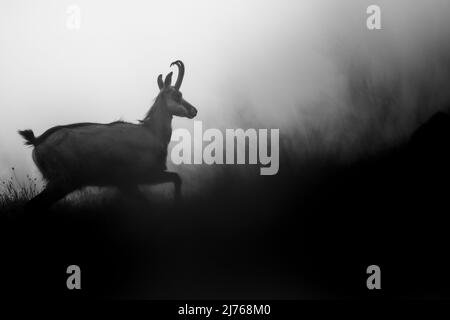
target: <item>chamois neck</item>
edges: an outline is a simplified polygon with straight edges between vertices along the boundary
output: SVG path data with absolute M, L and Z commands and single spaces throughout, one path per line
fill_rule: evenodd
M 146 116 L 143 121 L 143 125 L 153 132 L 157 137 L 161 139 L 162 143 L 169 144 L 172 132 L 172 127 L 171 123 L 173 117 L 163 108 L 161 100 L 157 98 L 154 105 L 151 108 Z

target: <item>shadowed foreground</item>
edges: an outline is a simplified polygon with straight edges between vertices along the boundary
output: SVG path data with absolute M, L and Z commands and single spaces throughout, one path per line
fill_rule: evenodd
M 292 163 L 281 163 L 279 176 L 272 177 L 257 177 L 255 181 L 246 183 L 233 176 L 233 168 L 213 185 L 204 196 L 188 198 L 179 206 L 163 201 L 153 203 L 126 197 L 119 194 L 92 205 L 65 201 L 47 211 L 24 215 L 20 204 L 2 213 L 0 226 L 2 246 L 1 272 L 6 280 L 1 287 L 3 294 L 44 298 L 65 296 L 175 299 L 218 298 L 284 299 L 307 298 L 382 297 L 450 297 L 450 280 L 446 275 L 450 267 L 446 254 L 450 236 L 447 223 L 448 203 L 450 120 L 446 114 L 438 114 L 416 131 L 408 144 L 375 157 L 344 167 L 318 161 L 293 176 L 287 170 Z M 82 290 L 76 292 L 65 289 L 66 267 L 72 264 L 80 265 L 82 274 Z M 375 292 L 366 290 L 366 267 L 372 264 L 380 265 L 382 275 L 382 291 Z

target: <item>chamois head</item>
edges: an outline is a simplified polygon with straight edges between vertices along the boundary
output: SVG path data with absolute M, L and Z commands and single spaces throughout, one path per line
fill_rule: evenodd
M 166 112 L 167 112 L 171 115 L 182 117 L 193 118 L 196 116 L 197 112 L 196 108 L 190 104 L 190 103 L 183 99 L 182 93 L 180 91 L 180 87 L 182 83 L 184 75 L 185 70 L 183 62 L 178 60 L 170 64 L 170 66 L 176 65 L 178 68 L 178 76 L 176 82 L 174 86 L 171 85 L 172 79 L 172 71 L 166 76 L 164 82 L 161 74 L 157 77 L 158 86 L 160 90 L 158 97 L 163 103 Z

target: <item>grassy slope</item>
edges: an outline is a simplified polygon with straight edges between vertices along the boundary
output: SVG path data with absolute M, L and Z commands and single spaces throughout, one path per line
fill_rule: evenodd
M 377 295 L 394 297 L 449 296 L 450 281 L 444 276 L 450 266 L 445 257 L 449 239 L 447 223 L 448 203 L 446 185 L 450 177 L 448 143 L 449 118 L 441 117 L 417 133 L 408 145 L 351 165 L 335 167 L 329 164 L 310 166 L 296 175 L 282 169 L 277 177 L 260 177 L 244 185 L 233 173 L 233 168 L 209 187 L 207 193 L 189 198 L 182 205 L 174 205 L 170 201 L 156 202 L 125 198 L 117 193 L 102 201 L 62 202 L 46 212 L 23 214 L 21 198 L 2 206 L 0 234 L 3 248 L 1 273 L 8 279 L 1 288 L 11 296 L 38 293 L 40 297 L 49 296 L 170 298 L 258 298 L 344 297 Z M 82 292 L 70 292 L 65 289 L 65 268 L 71 264 L 79 264 L 82 270 L 83 288 Z M 382 293 L 369 292 L 365 287 L 365 268 L 371 264 L 379 264 L 382 270 Z M 294 164 L 282 163 L 280 169 Z

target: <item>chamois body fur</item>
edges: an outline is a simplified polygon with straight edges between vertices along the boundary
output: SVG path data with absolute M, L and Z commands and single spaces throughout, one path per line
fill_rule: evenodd
M 110 124 L 94 124 L 61 128 L 50 135 L 33 150 L 33 159 L 45 179 L 51 181 L 59 180 L 83 186 L 88 185 L 103 185 L 135 182 L 140 183 L 150 182 L 149 177 L 152 173 L 166 170 L 167 143 L 162 141 L 148 128 L 143 125 L 137 125 L 129 123 L 114 123 Z

